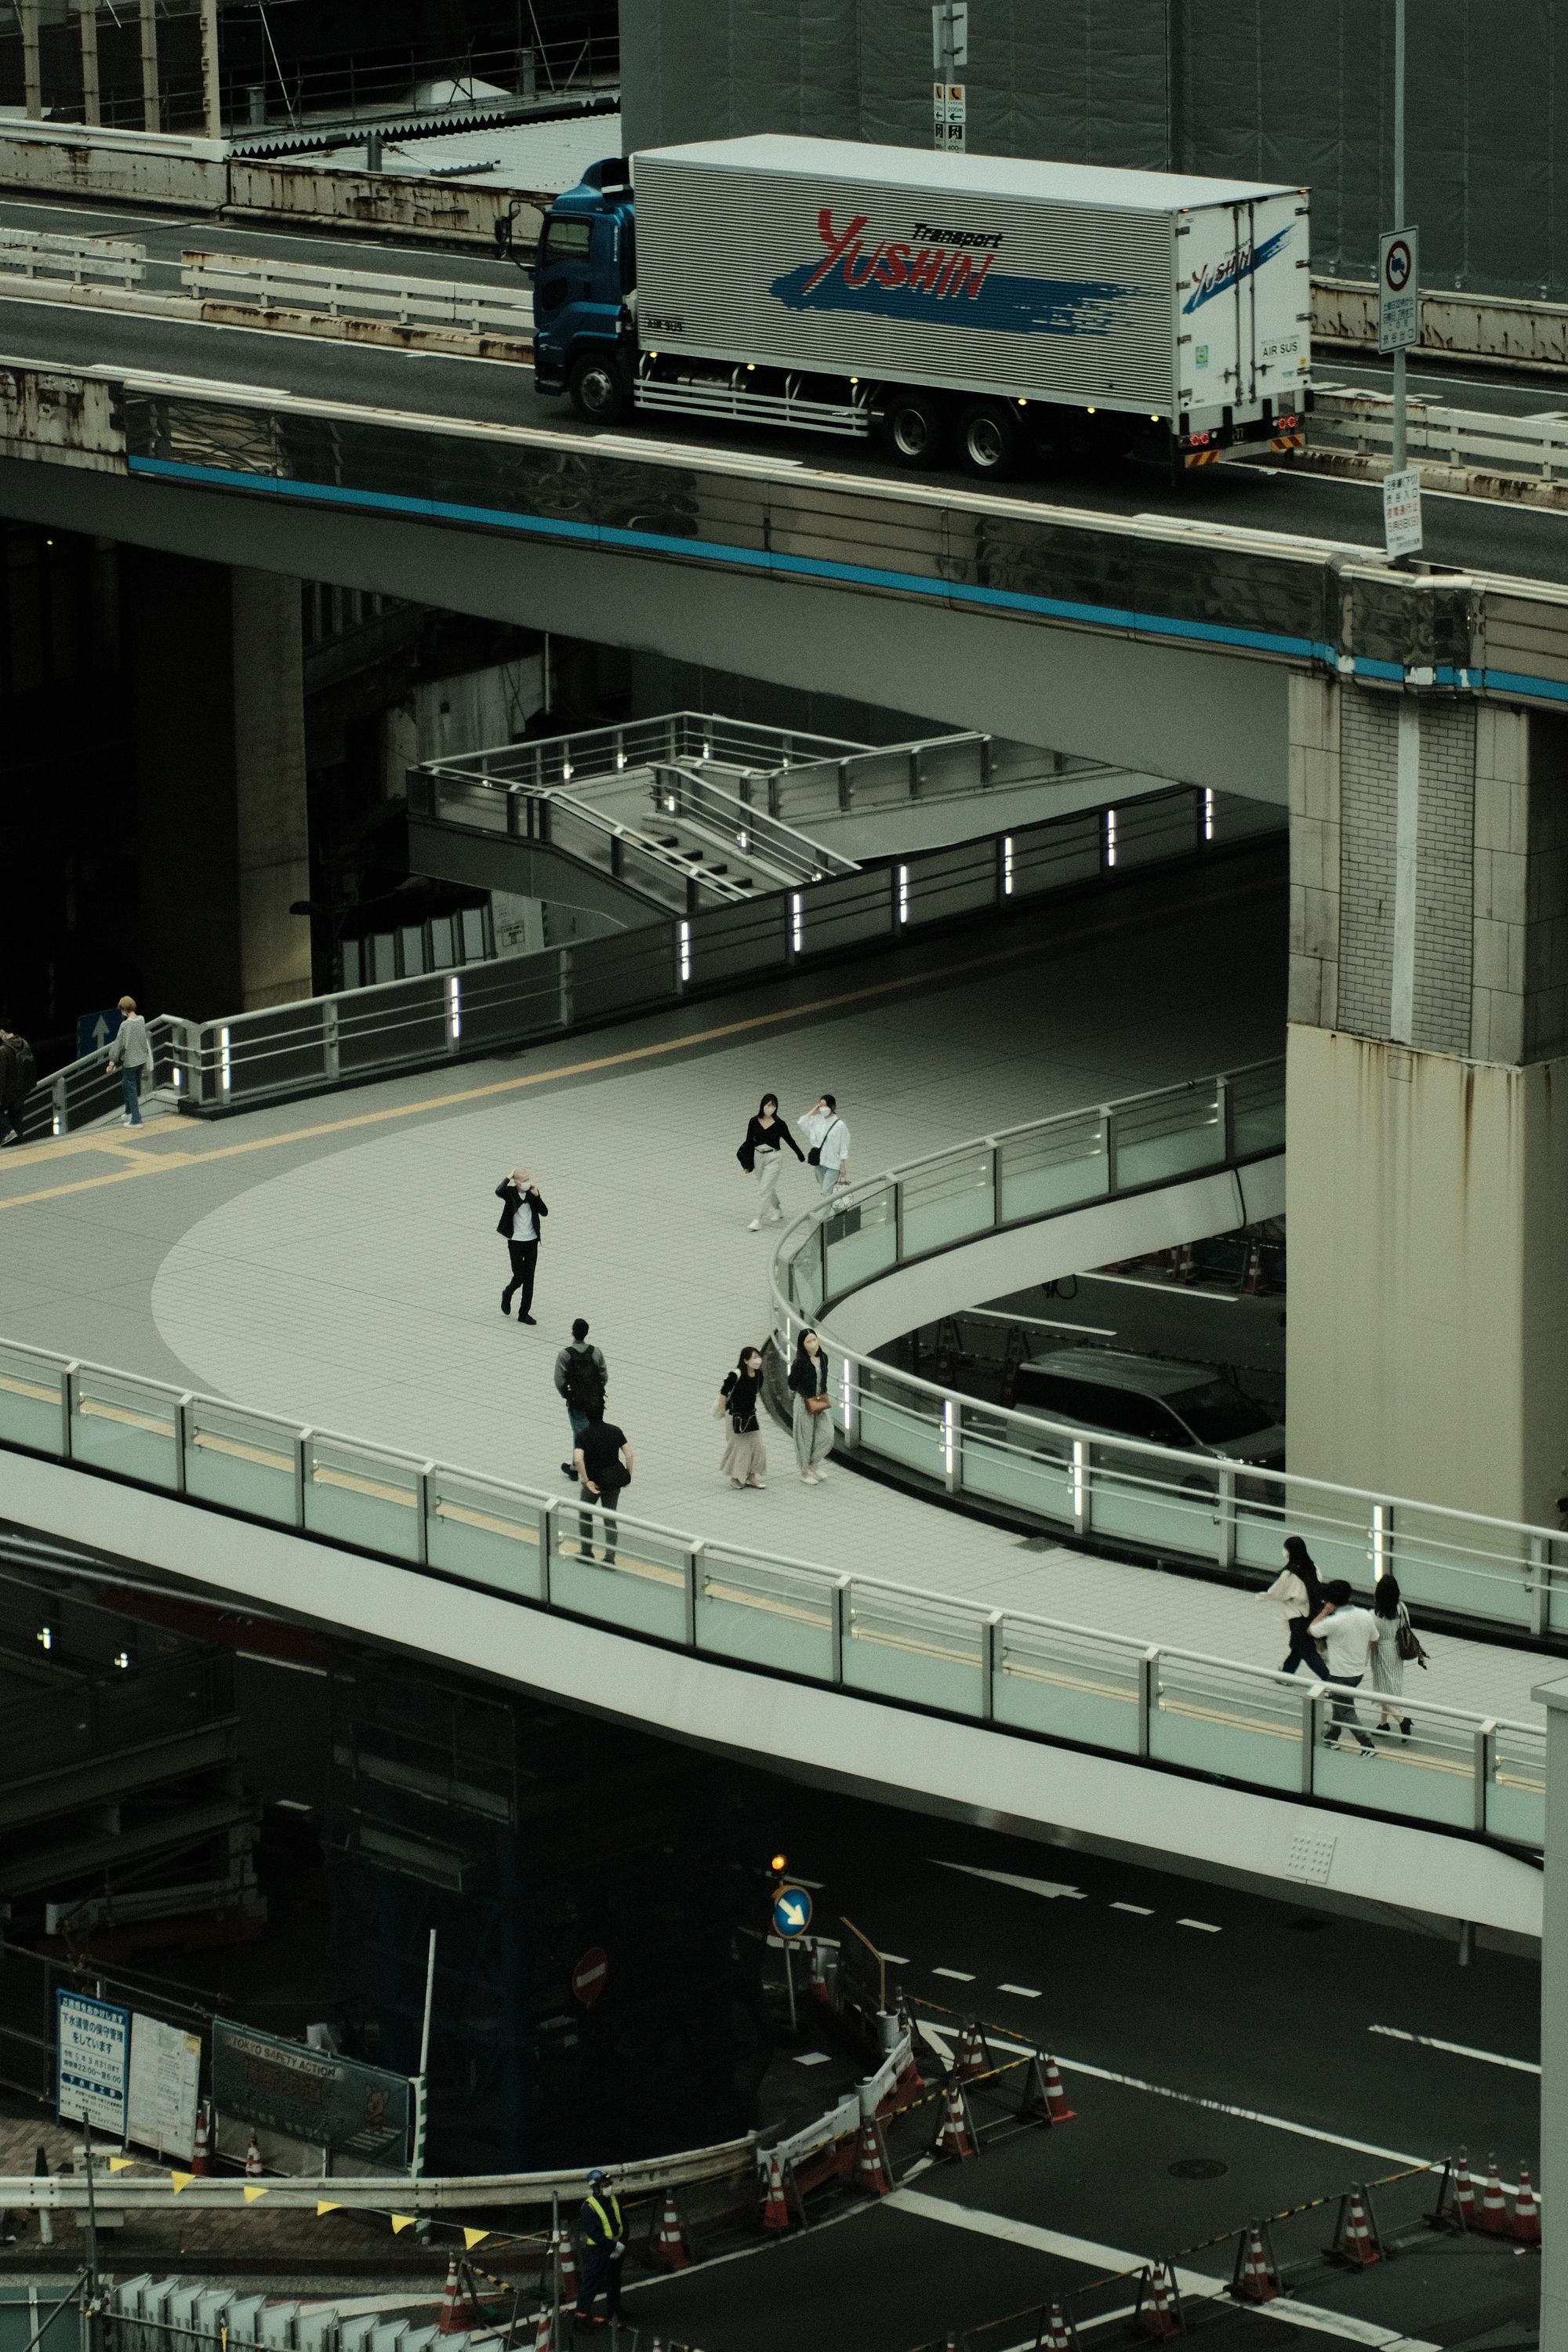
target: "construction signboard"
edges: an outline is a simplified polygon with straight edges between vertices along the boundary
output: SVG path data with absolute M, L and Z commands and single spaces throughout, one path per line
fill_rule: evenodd
M 57 2114 L 60 2120 L 79 2120 L 88 2127 L 124 2140 L 126 2124 L 128 2061 L 131 2019 L 128 2009 L 62 1988 L 57 1991 Z
M 129 2060 L 127 2140 L 188 2162 L 194 2158 L 202 2051 L 199 2036 L 138 2011 L 132 2014 Z
M 213 2021 L 212 2104 L 221 2116 L 281 2134 L 304 2144 L 379 2164 L 403 2165 L 407 2161 L 412 2100 L 409 2080 L 353 2060 L 221 2020 Z

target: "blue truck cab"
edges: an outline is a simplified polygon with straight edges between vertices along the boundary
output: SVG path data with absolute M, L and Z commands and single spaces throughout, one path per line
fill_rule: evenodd
M 636 268 L 634 202 L 627 164 L 617 156 L 587 168 L 580 184 L 555 199 L 545 219 L 534 269 L 534 341 L 536 389 L 544 394 L 566 393 L 581 415 L 600 425 L 614 425 L 629 406 L 636 354 L 635 311 Z

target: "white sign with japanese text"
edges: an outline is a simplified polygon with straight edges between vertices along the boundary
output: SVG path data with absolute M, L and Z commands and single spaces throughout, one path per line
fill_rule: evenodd
M 123 2141 L 126 2132 L 130 2018 L 127 2009 L 62 1989 L 57 1992 L 57 2112 L 60 2120 L 76 2120 Z

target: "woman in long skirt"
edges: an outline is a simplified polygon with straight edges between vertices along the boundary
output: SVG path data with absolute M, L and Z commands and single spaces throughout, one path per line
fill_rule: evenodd
M 804 1484 L 825 1483 L 823 1467 L 833 1444 L 833 1419 L 827 1357 L 815 1330 L 802 1329 L 788 1377 L 793 1397 L 793 1430 L 799 1474 Z
M 736 1368 L 724 1378 L 714 1416 L 729 1418 L 731 1435 L 719 1467 L 734 1486 L 765 1486 L 766 1456 L 759 1420 L 762 1381 L 762 1355 L 760 1349 L 748 1346 L 742 1350 Z
M 1400 1715 L 1405 1661 L 1399 1648 L 1399 1635 L 1411 1632 L 1409 1612 L 1392 1571 L 1380 1576 L 1373 1588 L 1373 1608 L 1378 1621 L 1378 1638 L 1370 1654 L 1370 1680 L 1381 1704 L 1376 1730 L 1392 1730 L 1391 1714 L 1396 1719 L 1401 1735 L 1408 1739 L 1411 1730 L 1410 1717 Z

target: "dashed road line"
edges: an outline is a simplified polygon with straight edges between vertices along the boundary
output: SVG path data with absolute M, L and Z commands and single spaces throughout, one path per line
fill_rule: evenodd
M 1152 1917 L 1155 1916 L 1153 1908 L 1122 1901 L 1112 1901 L 1108 1907 L 1128 1914 L 1142 1917 Z
M 1039 1990 L 1012 1983 L 1003 1982 L 996 1987 L 999 1991 L 1016 1997 L 1031 2000 L 1036 2000 L 1043 1997 Z
M 1215 1923 L 1212 1923 L 1191 1916 L 1182 1916 L 1177 1919 L 1176 1924 L 1182 1927 L 1207 1933 L 1217 1933 L 1222 1932 L 1221 1927 Z
M 975 1979 L 973 1973 L 945 1967 L 934 1967 L 931 1972 L 935 1975 L 965 1983 L 973 1983 Z
M 1367 2030 L 1372 2033 L 1403 2042 L 1540 2076 L 1542 2071 L 1540 2063 L 1435 2037 L 1427 2036 L 1382 2024 L 1372 2024 Z
M 1001 1885 L 1037 1895 L 1047 1899 L 1088 1900 L 1085 1892 L 1076 1885 L 1022 1874 L 989 1869 L 931 1857 L 933 1865 L 955 1871 Z

